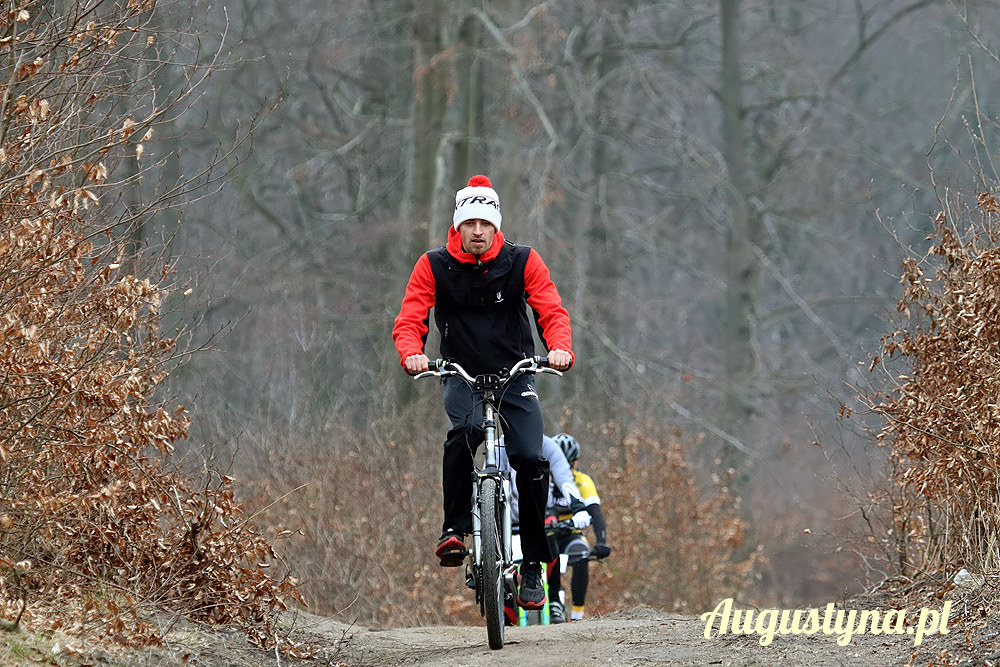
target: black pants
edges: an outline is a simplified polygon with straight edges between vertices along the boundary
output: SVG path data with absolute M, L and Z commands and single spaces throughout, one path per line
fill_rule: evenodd
M 589 563 L 586 559 L 572 566 L 571 585 L 571 604 L 578 607 L 585 607 L 586 595 L 589 583 Z M 554 600 L 561 585 L 561 575 L 558 560 L 549 572 L 549 589 Z M 565 536 L 554 538 L 555 544 L 554 554 L 560 554 L 569 542 L 577 536 L 572 534 Z
M 543 424 L 541 411 L 532 376 L 524 375 L 510 384 L 500 399 L 501 422 L 509 461 L 516 472 L 523 561 L 549 562 L 551 554 L 544 530 L 544 519 L 549 487 L 549 462 L 542 455 Z M 474 457 L 484 435 L 482 428 L 483 407 L 480 401 L 476 401 L 471 390 L 461 379 L 445 378 L 443 391 L 444 405 L 452 425 L 444 445 L 443 464 L 444 530 L 452 529 L 468 535 L 472 530 L 471 504 Z

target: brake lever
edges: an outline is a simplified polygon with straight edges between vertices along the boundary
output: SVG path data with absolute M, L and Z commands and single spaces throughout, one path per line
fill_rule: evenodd
M 444 377 L 454 376 L 460 374 L 456 371 L 452 370 L 429 370 L 420 373 L 416 375 L 412 376 L 414 380 L 430 376 Z

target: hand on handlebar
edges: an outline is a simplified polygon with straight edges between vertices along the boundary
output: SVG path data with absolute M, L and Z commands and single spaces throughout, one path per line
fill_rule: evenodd
M 407 373 L 411 375 L 416 375 L 429 370 L 429 360 L 427 356 L 423 354 L 414 354 L 407 357 L 404 361 L 404 367 Z
M 569 369 L 573 362 L 572 355 L 567 351 L 559 349 L 552 349 L 547 355 L 549 367 L 560 371 Z
M 585 528 L 591 524 L 591 517 L 588 511 L 584 510 L 574 513 L 572 520 L 574 528 L 579 529 Z

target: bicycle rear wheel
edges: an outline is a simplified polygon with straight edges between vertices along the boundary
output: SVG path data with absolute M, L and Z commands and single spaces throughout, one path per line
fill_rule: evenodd
M 502 534 L 499 521 L 500 514 L 498 480 L 494 478 L 487 478 L 482 481 L 479 498 L 481 518 L 483 600 L 490 649 L 501 649 L 504 644 L 504 599 L 505 589 L 504 584 Z

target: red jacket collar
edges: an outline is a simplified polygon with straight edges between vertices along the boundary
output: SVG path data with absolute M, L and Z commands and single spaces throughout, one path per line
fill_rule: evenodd
M 447 252 L 462 263 L 475 264 L 477 260 L 476 256 L 463 250 L 461 236 L 452 226 L 448 231 Z M 503 234 L 499 230 L 495 233 L 491 247 L 478 259 L 482 262 L 488 262 L 496 258 L 503 246 L 505 241 Z

